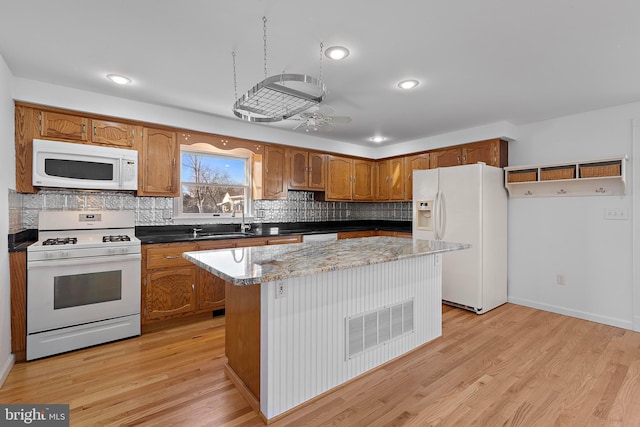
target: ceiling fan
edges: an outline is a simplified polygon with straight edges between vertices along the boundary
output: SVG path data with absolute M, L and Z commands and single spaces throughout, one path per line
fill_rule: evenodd
M 296 119 L 302 121 L 292 130 L 303 129 L 307 132 L 311 131 L 326 130 L 330 130 L 334 128 L 333 124 L 345 124 L 351 122 L 351 117 L 345 116 L 338 116 L 330 115 L 333 113 L 333 109 L 327 106 L 320 106 L 316 111 L 308 111 L 300 113 Z

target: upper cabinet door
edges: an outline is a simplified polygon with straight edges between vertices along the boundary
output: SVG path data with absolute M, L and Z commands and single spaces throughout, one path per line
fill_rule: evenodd
M 332 200 L 351 200 L 352 196 L 352 184 L 353 180 L 352 171 L 352 159 L 344 157 L 329 155 L 327 158 L 327 181 L 326 198 Z
M 389 200 L 389 195 L 390 188 L 389 181 L 390 175 L 389 171 L 390 167 L 389 164 L 389 160 L 384 160 L 380 161 L 377 161 L 374 170 L 375 196 L 375 200 Z
M 324 190 L 326 185 L 326 155 L 322 153 L 310 152 L 308 158 L 308 163 L 309 173 L 308 184 L 310 189 L 317 190 Z
M 175 197 L 179 196 L 179 169 L 177 164 L 180 152 L 175 132 L 160 129 L 148 128 L 142 128 L 142 148 L 139 154 L 139 174 L 142 178 L 139 184 L 138 195 L 152 196 Z
M 422 170 L 430 168 L 429 161 L 429 153 L 425 153 L 423 154 L 409 156 L 405 158 L 405 200 L 412 200 L 413 196 L 412 190 L 413 186 L 413 170 Z
M 403 157 L 398 158 L 389 159 L 389 199 L 393 201 L 401 201 L 405 199 L 405 162 Z
M 285 151 L 284 147 L 266 145 L 264 151 L 263 178 L 263 199 L 287 199 L 287 188 L 285 176 L 286 164 Z
M 289 171 L 289 188 L 294 189 L 306 189 L 309 185 L 309 169 L 308 165 L 309 153 L 304 150 L 288 149 Z
M 134 146 L 135 130 L 135 126 L 128 124 L 116 122 L 92 119 L 91 122 L 91 141 L 94 143 L 112 146 L 119 146 L 125 148 L 130 148 Z
M 454 166 L 462 164 L 461 152 L 461 148 L 453 148 L 449 149 L 435 151 L 430 153 L 430 168 L 436 168 L 441 167 Z
M 374 200 L 373 170 L 374 162 L 367 160 L 355 159 L 353 161 L 353 191 L 352 189 L 353 200 L 371 201 Z
M 479 162 L 483 162 L 490 166 L 503 167 L 507 165 L 507 142 L 499 139 L 494 139 L 471 144 L 462 148 L 462 154 L 463 164 L 473 164 Z
M 40 136 L 47 138 L 86 142 L 88 139 L 88 132 L 89 119 L 78 116 L 53 112 L 43 111 L 38 112 Z

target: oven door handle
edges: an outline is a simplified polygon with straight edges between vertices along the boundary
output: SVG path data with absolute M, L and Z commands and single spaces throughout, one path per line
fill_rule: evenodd
M 110 263 L 114 263 L 116 264 L 122 261 L 133 260 L 141 260 L 141 254 L 137 253 L 133 254 L 128 254 L 109 256 L 88 257 L 82 258 L 73 258 L 53 259 L 37 261 L 27 261 L 27 269 L 34 268 L 53 268 L 57 266 L 73 266 L 86 265 Z

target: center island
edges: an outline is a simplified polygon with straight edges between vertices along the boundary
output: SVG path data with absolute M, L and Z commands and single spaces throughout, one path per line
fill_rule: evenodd
M 468 244 L 390 237 L 368 237 L 341 240 L 239 248 L 184 253 L 183 257 L 225 281 L 225 351 L 227 358 L 226 373 L 265 422 L 272 422 L 297 406 L 442 335 L 441 293 L 441 253 L 469 248 Z

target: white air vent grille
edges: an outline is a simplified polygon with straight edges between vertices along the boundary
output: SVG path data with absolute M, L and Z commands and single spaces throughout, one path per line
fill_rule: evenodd
M 365 351 L 379 346 L 393 339 L 414 331 L 414 299 L 412 299 L 392 306 L 386 306 L 376 310 L 348 317 L 346 324 L 347 348 L 347 360 Z

